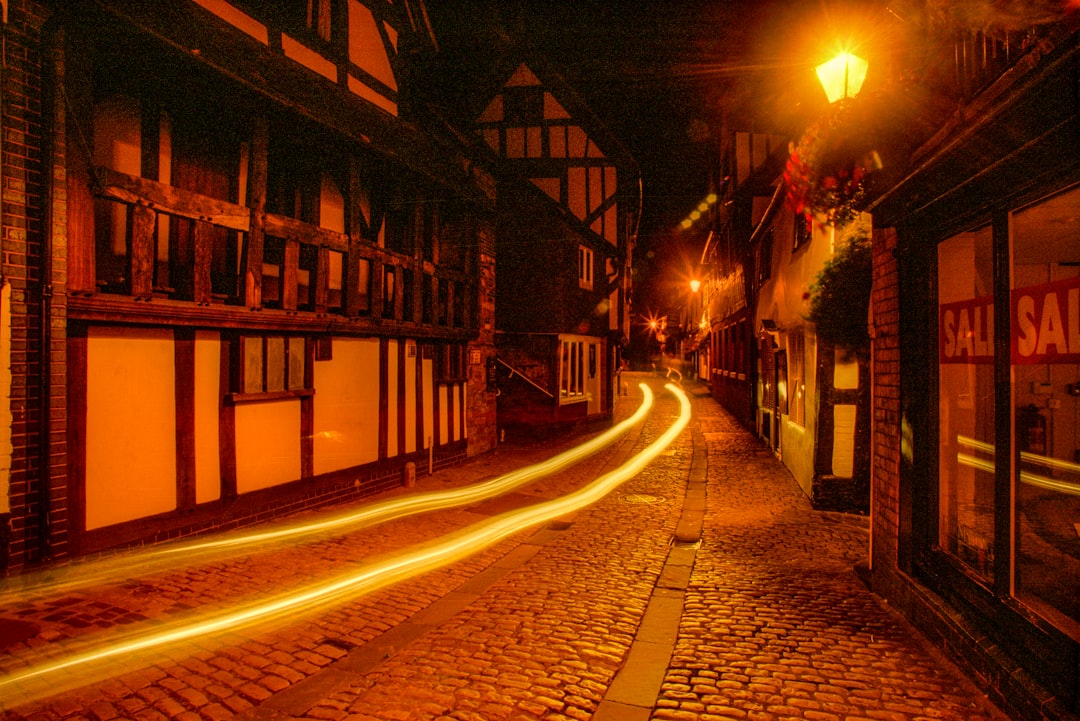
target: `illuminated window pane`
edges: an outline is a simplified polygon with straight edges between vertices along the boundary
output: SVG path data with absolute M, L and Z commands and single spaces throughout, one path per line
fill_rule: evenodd
M 1080 188 L 1074 188 L 1016 212 L 1011 219 L 1012 256 L 1010 305 L 1014 424 L 1015 468 L 1019 469 L 1014 481 L 1015 553 L 1015 594 L 1023 603 L 1075 638 L 1080 638 L 1080 394 L 1080 274 L 1080 245 L 1076 241 L 1075 220 L 1080 213 Z
M 939 429 L 940 436 L 939 545 L 987 581 L 993 578 L 994 537 L 995 417 L 993 349 L 992 230 L 988 227 L 950 237 L 938 245 L 939 345 Z

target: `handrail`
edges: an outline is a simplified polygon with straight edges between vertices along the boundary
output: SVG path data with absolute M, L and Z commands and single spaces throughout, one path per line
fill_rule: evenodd
M 516 374 L 528 383 L 546 395 L 550 398 L 555 398 L 554 394 L 542 387 L 519 370 L 510 365 L 500 358 L 496 357 L 496 361 L 504 366 L 511 371 L 509 378 L 511 378 Z

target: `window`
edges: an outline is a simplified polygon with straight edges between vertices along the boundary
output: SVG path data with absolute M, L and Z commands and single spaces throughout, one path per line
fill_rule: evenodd
M 773 229 L 769 228 L 763 235 L 760 242 L 758 257 L 758 286 L 762 285 L 771 278 L 772 255 L 774 237 L 773 234 Z
M 938 328 L 938 427 L 939 431 L 936 545 L 977 581 L 1011 597 L 1075 639 L 1080 639 L 1080 598 L 1075 581 L 1080 577 L 1080 549 L 1076 523 L 1080 516 L 1080 248 L 1076 243 L 1073 220 L 1080 212 L 1080 188 L 1073 188 L 996 218 L 993 224 L 949 237 L 937 246 Z M 1009 438 L 995 432 L 1003 427 L 1012 429 Z M 998 421 L 1004 411 L 1012 415 L 1007 424 Z M 1009 265 L 995 268 L 995 256 Z
M 592 250 L 584 246 L 579 246 L 578 251 L 578 275 L 579 287 L 584 289 L 593 290 L 594 256 Z
M 794 216 L 794 229 L 793 250 L 797 250 L 810 242 L 812 238 L 812 220 L 809 216 L 799 213 Z
M 465 344 L 446 344 L 438 347 L 438 374 L 436 381 L 460 381 L 466 377 Z
M 561 344 L 560 369 L 560 402 L 584 398 L 585 376 L 584 353 L 585 340 L 562 339 Z
M 241 361 L 239 384 L 239 392 L 247 394 L 275 393 L 308 390 L 307 365 L 307 342 L 303 336 L 270 336 L 245 335 L 240 338 Z
M 1015 595 L 1023 604 L 1080 640 L 1080 491 L 1080 244 L 1076 242 L 1075 219 L 1080 213 L 1080 188 L 1075 188 L 1014 212 L 1009 219 L 1012 251 L 1009 318 L 1012 322 L 1010 338 L 1014 424 L 1013 489 Z
M 938 535 L 941 548 L 964 564 L 977 575 L 989 581 L 993 579 L 995 504 L 995 465 L 993 455 L 995 440 L 994 356 L 992 339 L 993 295 L 992 229 L 987 227 L 948 238 L 938 245 L 939 391 L 939 506 Z

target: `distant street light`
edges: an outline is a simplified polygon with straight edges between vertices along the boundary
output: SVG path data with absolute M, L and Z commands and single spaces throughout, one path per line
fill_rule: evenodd
M 816 67 L 816 72 L 830 103 L 834 103 L 857 95 L 862 87 L 868 68 L 868 62 L 862 58 L 846 52 L 842 52 L 831 60 Z

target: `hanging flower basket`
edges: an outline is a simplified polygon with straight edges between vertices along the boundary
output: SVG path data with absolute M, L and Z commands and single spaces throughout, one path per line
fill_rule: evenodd
M 865 201 L 867 176 L 880 166 L 880 160 L 866 138 L 870 127 L 856 111 L 852 100 L 839 102 L 824 116 L 806 130 L 797 145 L 792 143 L 783 176 L 786 187 L 786 201 L 794 212 L 812 217 L 820 222 L 842 226 L 852 221 L 861 211 Z

